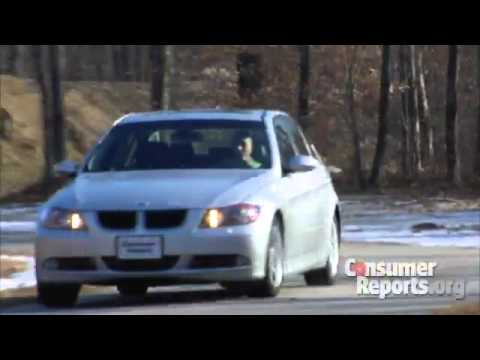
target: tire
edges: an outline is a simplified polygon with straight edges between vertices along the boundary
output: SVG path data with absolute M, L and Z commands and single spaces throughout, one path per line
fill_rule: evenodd
M 75 306 L 78 300 L 81 288 L 81 285 L 58 285 L 40 284 L 37 286 L 38 294 L 38 302 L 41 304 L 50 308 L 70 308 Z
M 309 272 L 305 274 L 305 280 L 308 286 L 331 286 L 335 285 L 338 273 L 340 253 L 340 242 L 341 244 L 340 229 L 338 219 L 335 218 L 332 228 L 332 232 L 330 240 L 332 246 L 328 261 L 326 267 L 314 270 Z
M 123 296 L 128 297 L 145 297 L 148 292 L 148 286 L 140 284 L 128 284 L 123 285 L 118 285 L 117 288 L 118 292 Z
M 227 291 L 227 292 L 230 296 L 239 297 L 244 296 L 248 291 L 247 292 L 247 287 L 245 284 L 241 283 L 221 283 L 222 288 Z
M 246 293 L 249 297 L 256 298 L 272 298 L 277 297 L 280 292 L 284 279 L 284 266 L 283 239 L 279 223 L 276 221 L 272 227 L 266 264 L 266 276 L 264 280 L 255 284 L 251 285 L 247 288 Z

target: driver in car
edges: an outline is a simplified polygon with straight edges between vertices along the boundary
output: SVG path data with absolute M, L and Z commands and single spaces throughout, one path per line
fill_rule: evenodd
M 248 134 L 241 134 L 238 138 L 238 146 L 237 148 L 240 153 L 243 164 L 249 168 L 254 169 L 258 169 L 262 168 L 263 164 L 257 161 L 253 158 L 254 148 L 255 144 L 253 138 Z

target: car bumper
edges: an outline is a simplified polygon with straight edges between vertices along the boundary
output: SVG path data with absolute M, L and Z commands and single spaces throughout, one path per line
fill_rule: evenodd
M 166 268 L 142 270 L 142 262 L 135 262 L 137 268 L 130 270 L 126 262 L 127 269 L 113 268 L 107 260 L 117 261 L 117 240 L 119 236 L 156 236 L 151 233 L 121 234 L 94 232 L 73 234 L 75 233 L 39 229 L 36 245 L 37 277 L 39 283 L 68 283 L 113 285 L 127 281 L 140 281 L 152 284 L 189 283 L 203 282 L 207 283 L 252 281 L 264 278 L 265 274 L 266 252 L 268 246 L 269 232 L 265 232 L 261 226 L 254 227 L 242 227 L 218 230 L 206 230 L 190 232 L 174 231 L 156 235 L 164 237 L 163 248 L 163 259 L 176 259 Z M 85 269 L 58 269 L 47 267 L 47 262 L 52 259 L 58 260 L 73 259 L 87 259 L 93 268 Z M 206 257 L 234 257 L 238 260 L 231 264 L 198 268 L 194 266 L 196 260 Z
M 242 268 L 228 269 L 192 270 L 177 270 L 153 272 L 139 272 L 135 273 L 127 272 L 118 272 L 101 270 L 85 272 L 75 271 L 42 271 L 38 276 L 38 281 L 42 283 L 57 284 L 79 284 L 102 285 L 114 285 L 126 282 L 139 282 L 148 284 L 154 286 L 181 284 L 211 283 L 230 282 L 244 282 L 253 281 L 261 277 L 255 275 L 252 267 L 240 267 Z

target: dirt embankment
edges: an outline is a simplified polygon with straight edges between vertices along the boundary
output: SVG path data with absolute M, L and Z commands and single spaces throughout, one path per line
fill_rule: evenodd
M 0 256 L 0 279 L 9 279 L 12 275 L 23 272 L 27 270 L 27 262 L 18 258 L 12 257 Z
M 7 112 L 12 120 L 13 127 L 9 138 L 1 141 L 1 150 L 2 158 L 0 170 L 0 199 L 15 193 L 22 193 L 27 195 L 26 201 L 30 200 L 28 194 L 32 195 L 33 202 L 40 187 L 35 185 L 41 180 L 43 169 L 43 157 L 42 153 L 43 143 L 42 121 L 39 91 L 34 81 L 2 75 L 1 83 L 2 89 L 0 106 Z M 80 82 L 70 83 L 64 83 L 65 109 L 67 121 L 67 149 L 69 159 L 80 161 L 87 151 L 108 128 L 121 116 L 126 113 L 149 110 L 149 93 L 147 85 L 134 83 L 102 83 Z M 58 184 L 53 184 L 50 192 L 55 190 Z
M 449 308 L 435 312 L 434 315 L 460 316 L 480 316 L 480 304 L 469 304 L 467 305 L 453 306 Z
M 1 80 L 2 87 L 0 106 L 12 120 L 9 137 L 0 141 L 1 160 L 0 173 L 0 203 L 13 202 L 35 202 L 42 201 L 61 187 L 66 182 L 60 179 L 49 185 L 46 190 L 40 183 L 43 170 L 43 137 L 39 89 L 34 81 L 2 75 Z M 149 85 L 144 83 L 64 82 L 65 113 L 67 120 L 67 149 L 69 159 L 80 160 L 102 134 L 123 114 L 149 110 Z M 398 184 L 388 183 L 389 188 L 398 185 L 399 190 L 392 190 L 388 193 L 415 198 L 424 197 L 439 197 L 462 199 L 480 198 L 480 184 L 468 184 L 467 191 L 458 192 L 448 184 L 442 184 L 439 180 L 424 180 L 422 184 L 408 184 L 404 181 Z M 351 179 L 347 172 L 335 179 L 341 193 L 349 192 Z M 335 156 L 331 159 L 332 163 L 341 167 L 350 162 L 343 158 L 348 154 L 343 152 L 331 151 Z M 342 135 L 337 135 L 339 144 L 350 140 Z M 192 90 L 192 97 L 196 93 Z

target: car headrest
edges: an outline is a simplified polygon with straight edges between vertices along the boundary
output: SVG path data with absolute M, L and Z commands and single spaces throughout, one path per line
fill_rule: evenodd
M 140 153 L 150 155 L 158 155 L 164 153 L 169 150 L 169 146 L 165 143 L 152 142 L 148 142 L 141 145 L 138 150 Z
M 229 148 L 223 148 L 217 147 L 219 148 L 214 148 L 210 149 L 209 153 L 211 157 L 219 159 L 232 158 L 236 157 L 236 153 L 233 149 Z
M 194 151 L 193 146 L 190 144 L 173 144 L 170 148 L 170 152 L 173 157 L 193 157 L 195 152 Z

